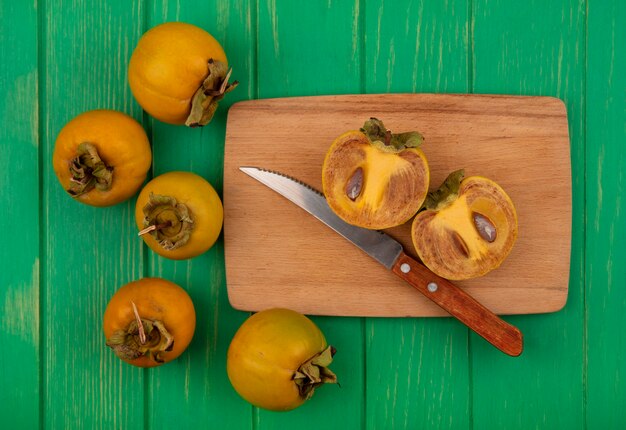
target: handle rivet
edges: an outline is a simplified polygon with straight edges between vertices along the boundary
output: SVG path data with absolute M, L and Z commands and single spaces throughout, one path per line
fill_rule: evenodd
M 407 273 L 410 272 L 411 268 L 409 264 L 407 263 L 403 263 L 402 265 L 401 263 L 400 269 L 403 273 Z
M 438 288 L 438 285 L 434 282 L 430 282 L 427 286 L 428 291 L 431 292 L 436 292 Z

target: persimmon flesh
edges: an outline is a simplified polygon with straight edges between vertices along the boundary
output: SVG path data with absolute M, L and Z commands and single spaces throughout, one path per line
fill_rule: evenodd
M 395 135 L 390 133 L 379 120 L 373 118 L 360 130 L 348 131 L 335 139 L 326 154 L 322 170 L 323 191 L 330 208 L 347 223 L 370 229 L 382 229 L 397 226 L 410 220 L 421 206 L 428 192 L 430 170 L 425 155 L 419 147 L 423 138 L 418 132 L 411 132 Z
M 482 276 L 499 267 L 509 254 L 517 238 L 518 232 L 518 221 L 515 207 L 511 199 L 497 183 L 487 178 L 479 176 L 472 176 L 461 180 L 462 171 L 457 171 L 450 176 L 439 193 L 431 193 L 425 202 L 426 210 L 420 212 L 413 221 L 411 236 L 417 254 L 424 264 L 439 276 L 453 280 L 462 280 Z

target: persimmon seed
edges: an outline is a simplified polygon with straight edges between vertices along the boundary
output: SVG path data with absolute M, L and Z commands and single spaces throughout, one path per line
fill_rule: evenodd
M 470 255 L 469 250 L 466 243 L 460 235 L 455 231 L 450 231 L 450 235 L 452 240 L 452 242 L 459 253 L 463 255 L 464 257 L 469 258 Z
M 473 212 L 472 215 L 474 224 L 477 231 L 482 239 L 490 243 L 492 243 L 496 240 L 497 236 L 497 231 L 495 226 L 490 219 L 483 215 L 475 212 Z
M 347 182 L 345 190 L 347 196 L 353 201 L 359 196 L 362 190 L 363 182 L 363 169 L 360 167 L 358 167 Z

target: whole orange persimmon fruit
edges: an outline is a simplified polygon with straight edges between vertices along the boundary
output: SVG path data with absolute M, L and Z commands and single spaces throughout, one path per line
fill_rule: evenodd
M 138 122 L 126 114 L 112 110 L 92 110 L 76 116 L 63 127 L 56 140 L 53 155 L 53 168 L 62 187 L 77 201 L 94 206 L 111 206 L 126 200 L 135 194 L 145 180 L 152 161 L 152 151 L 145 131 Z
M 225 94 L 236 86 L 237 82 L 229 83 L 231 71 L 224 49 L 212 35 L 197 26 L 179 22 L 168 22 L 152 28 L 141 37 L 130 59 L 128 77 L 131 90 L 135 98 L 145 111 L 162 122 L 181 125 L 185 124 L 192 127 L 205 125 L 211 120 L 219 102 Z
M 103 326 L 108 346 L 124 361 L 137 367 L 155 367 L 173 360 L 183 353 L 191 341 L 195 330 L 196 320 L 195 308 L 189 294 L 179 285 L 161 278 L 143 278 L 127 284 L 118 289 L 110 300 L 104 313 Z
M 261 311 L 253 315 L 244 322 L 233 337 L 227 353 L 227 374 L 234 389 L 245 400 L 258 407 L 275 411 L 287 411 L 299 407 L 312 397 L 315 389 L 326 383 L 337 383 L 337 376 L 327 367 L 332 363 L 335 349 L 329 345 L 319 327 L 307 317 L 295 311 L 281 308 L 274 308 Z
M 145 242 L 155 252 L 164 257 L 177 260 L 187 259 L 200 255 L 213 246 L 220 234 L 223 222 L 223 207 L 220 197 L 210 183 L 197 174 L 181 171 L 173 171 L 157 176 L 146 184 L 137 197 L 135 212 L 136 223 Z

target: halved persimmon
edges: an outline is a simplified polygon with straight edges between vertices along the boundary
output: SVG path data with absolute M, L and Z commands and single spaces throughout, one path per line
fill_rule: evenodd
M 392 134 L 379 119 L 372 118 L 359 130 L 349 131 L 336 138 L 326 154 L 322 170 L 323 192 L 331 209 L 347 223 L 371 229 L 382 229 L 397 226 L 410 220 L 420 208 L 428 192 L 430 174 L 426 156 L 420 148 L 424 138 L 419 132 L 409 132 L 398 134 Z
M 495 181 L 479 176 L 473 176 L 463 179 L 463 169 L 452 173 L 438 190 L 428 195 L 424 205 L 426 210 L 419 212 L 412 224 L 412 240 L 418 256 L 427 267 L 440 276 L 452 280 L 462 280 L 481 276 L 500 266 L 510 252 L 516 240 L 518 232 L 517 214 L 513 202 L 503 189 Z

